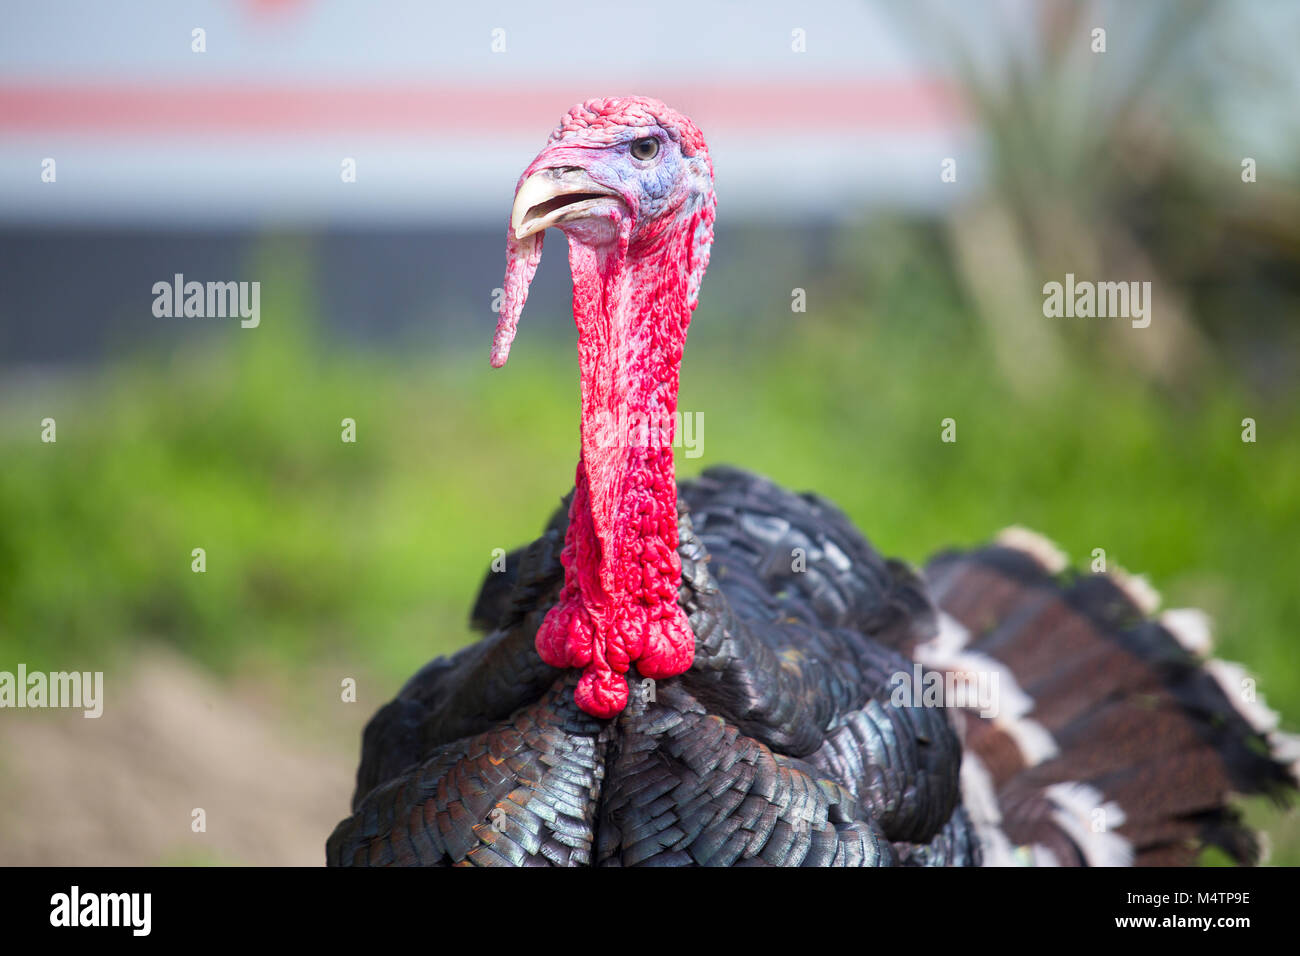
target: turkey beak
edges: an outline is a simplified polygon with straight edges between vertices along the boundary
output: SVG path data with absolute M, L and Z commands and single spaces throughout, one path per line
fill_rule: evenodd
M 623 198 L 614 190 L 597 182 L 586 170 L 575 166 L 558 166 L 539 170 L 526 178 L 518 187 L 511 214 L 507 237 L 507 268 L 499 317 L 490 357 L 492 367 L 501 367 L 506 363 L 531 283 L 541 258 L 544 230 L 550 226 L 593 217 L 607 216 L 614 220 L 626 206 Z
M 522 240 L 551 226 L 601 212 L 612 204 L 621 204 L 621 198 L 615 191 L 595 181 L 585 169 L 570 166 L 540 170 L 526 179 L 517 191 L 511 217 L 511 227 L 515 240 Z

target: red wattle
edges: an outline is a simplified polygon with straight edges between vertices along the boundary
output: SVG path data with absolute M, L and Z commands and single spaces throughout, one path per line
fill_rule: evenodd
M 688 671 L 694 659 L 694 637 L 686 615 L 677 602 L 681 582 L 673 453 L 680 367 L 685 337 L 711 244 L 713 215 L 712 171 L 702 139 L 690 121 L 652 100 L 626 98 L 588 102 L 572 111 L 525 175 L 543 168 L 581 164 L 600 154 L 584 147 L 626 129 L 657 123 L 677 140 L 697 179 L 683 182 L 680 198 L 638 219 L 643 208 L 635 196 L 623 196 L 626 216 L 613 218 L 618 234 L 569 232 L 569 248 L 581 383 L 582 443 L 562 560 L 566 582 L 534 638 L 539 656 L 551 666 L 584 668 L 574 696 L 579 707 L 596 717 L 613 718 L 625 708 L 630 693 L 624 675 L 635 664 L 641 676 L 659 681 Z M 540 234 L 536 245 L 510 240 L 505 295 L 493 353 L 493 365 L 504 362 L 540 252 Z
M 625 678 L 608 670 L 601 670 L 592 665 L 585 669 L 575 691 L 575 701 L 582 710 L 598 718 L 609 719 L 618 715 L 626 706 L 628 699 L 628 686 Z
M 690 668 L 694 657 L 694 636 L 684 611 L 674 603 L 667 615 L 651 622 L 646 635 L 646 646 L 637 663 L 639 672 L 647 678 L 662 679 L 683 673 Z
M 535 638 L 535 646 L 542 660 L 552 667 L 585 667 L 592 661 L 595 638 L 594 630 L 584 608 L 575 602 L 560 603 L 548 613 Z

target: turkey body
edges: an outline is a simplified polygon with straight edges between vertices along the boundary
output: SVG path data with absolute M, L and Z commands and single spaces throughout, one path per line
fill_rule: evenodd
M 560 557 L 569 510 L 565 502 L 538 540 L 508 556 L 504 573 L 488 574 L 471 617 L 486 636 L 461 652 L 429 663 L 367 724 L 352 813 L 327 840 L 330 865 L 803 866 L 1185 863 L 1210 842 L 1249 862 L 1256 855 L 1255 841 L 1226 802 L 1233 792 L 1285 793 L 1295 780 L 1275 752 L 1280 742 L 1237 709 L 1173 623 L 1148 619 L 1141 599 L 1117 577 L 1063 575 L 1043 546 L 1029 538 L 935 558 L 922 576 L 879 555 L 836 508 L 816 496 L 792 493 L 743 471 L 721 467 L 678 485 L 682 606 L 696 638 L 695 663 L 682 675 L 649 682 L 630 670 L 631 702 L 612 720 L 589 716 L 573 702 L 577 672 L 552 668 L 538 658 L 533 637 L 565 580 Z M 999 677 L 996 714 L 967 699 L 936 705 L 897 693 L 923 667 L 927 673 L 981 672 Z

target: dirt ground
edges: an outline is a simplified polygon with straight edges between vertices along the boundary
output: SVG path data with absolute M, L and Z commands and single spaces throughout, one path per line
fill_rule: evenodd
M 267 702 L 275 697 L 248 683 L 218 681 L 175 653 L 152 651 L 122 670 L 122 682 L 106 674 L 103 717 L 85 720 L 80 711 L 13 711 L 0 714 L 0 865 L 126 865 L 199 864 L 324 865 L 324 840 L 348 809 L 361 727 L 375 706 L 339 704 L 334 677 L 318 676 L 320 708 L 328 712 L 313 729 L 297 712 Z M 206 811 L 206 832 L 193 832 L 194 809 Z

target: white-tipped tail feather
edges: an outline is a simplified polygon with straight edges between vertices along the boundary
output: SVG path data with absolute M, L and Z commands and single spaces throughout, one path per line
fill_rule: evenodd
M 1020 551 L 1030 556 L 1041 566 L 1051 574 L 1058 574 L 1068 566 L 1068 555 L 1049 539 L 1038 533 L 1020 526 L 1010 526 L 1000 531 L 995 540 L 998 545 Z
M 1025 861 L 1020 858 L 1001 826 L 1002 819 L 992 779 L 981 759 L 968 751 L 963 757 L 960 773 L 962 800 L 980 841 L 982 853 L 982 865 L 989 867 L 1003 867 L 1024 865 Z
M 1034 700 L 1021 689 L 1011 668 L 989 655 L 968 649 L 970 638 L 968 629 L 946 612 L 939 612 L 939 632 L 931 640 L 916 647 L 913 652 L 913 658 L 924 667 L 945 673 L 985 675 L 994 689 L 991 712 L 980 714 L 987 717 L 1015 743 L 1026 766 L 1034 766 L 1057 755 L 1060 751 L 1051 734 L 1039 723 L 1027 717 L 1034 707 Z
M 1300 786 L 1300 735 L 1281 731 L 1275 731 L 1268 737 L 1273 758 L 1287 766 L 1293 780 Z
M 1198 657 L 1206 657 L 1213 648 L 1212 627 L 1210 618 L 1205 612 L 1195 608 L 1168 609 L 1159 616 L 1159 624 L 1173 636 L 1184 649 Z
M 1243 666 L 1237 663 L 1215 658 L 1204 662 L 1204 668 L 1215 680 L 1233 708 L 1259 733 L 1266 735 L 1277 729 L 1280 721 L 1279 714 L 1267 706 L 1262 696 L 1257 692 L 1255 679 L 1251 677 Z
M 1054 806 L 1053 819 L 1079 848 L 1089 866 L 1131 866 L 1134 855 L 1133 845 L 1126 839 L 1113 831 L 1125 821 L 1125 814 L 1116 802 L 1107 802 L 1101 792 L 1088 784 L 1068 782 L 1050 785 L 1043 793 Z
M 1132 574 L 1119 567 L 1108 569 L 1108 575 L 1113 581 L 1129 598 L 1136 607 L 1146 616 L 1154 615 L 1161 605 L 1161 595 L 1149 582 L 1145 576 Z
M 1060 750 L 1052 734 L 1038 722 L 1023 716 L 1004 719 L 1000 716 L 993 722 L 1008 735 L 1016 745 L 1026 766 L 1034 766 L 1058 755 Z
M 967 707 L 955 712 L 964 752 L 960 789 L 984 850 L 985 865 L 1191 865 L 1201 845 L 1219 846 L 1243 865 L 1257 861 L 1256 838 L 1229 803 L 1235 794 L 1267 794 L 1281 799 L 1300 776 L 1300 737 L 1280 732 L 1279 718 L 1257 694 L 1254 682 L 1242 666 L 1212 658 L 1211 619 L 1199 609 L 1175 608 L 1158 615 L 1161 595 L 1142 577 L 1115 567 L 1099 574 L 1065 572 L 1065 554 L 1047 539 L 1024 528 L 1007 528 L 992 547 L 937 556 L 925 570 L 938 611 L 938 631 L 929 641 L 912 647 L 914 658 L 930 671 L 996 674 L 996 714 Z
M 1296 785 L 1300 787 L 1300 736 L 1280 730 L 1280 714 L 1268 706 L 1263 696 L 1257 689 L 1257 681 L 1244 666 L 1238 663 L 1217 658 L 1204 660 L 1203 667 L 1214 679 L 1233 708 L 1254 730 L 1264 736 L 1268 743 L 1271 755 L 1277 762 L 1285 766 Z M 1183 644 L 1183 639 L 1161 619 L 1163 623 Z

